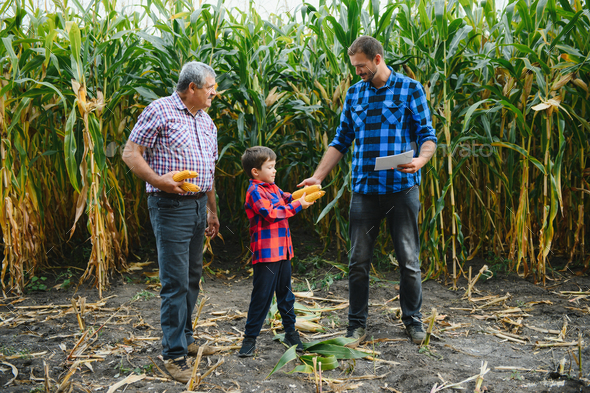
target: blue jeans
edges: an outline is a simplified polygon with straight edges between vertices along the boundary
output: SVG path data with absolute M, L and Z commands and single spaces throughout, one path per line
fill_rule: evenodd
M 417 220 L 420 207 L 418 186 L 413 188 L 390 194 L 372 195 L 353 193 L 350 205 L 350 216 L 349 233 L 352 247 L 349 253 L 349 328 L 366 327 L 368 312 L 369 286 L 369 275 L 374 246 L 378 235 L 381 221 L 386 218 L 389 231 L 393 241 L 395 254 L 400 266 L 400 302 L 402 313 L 402 321 L 406 326 L 421 319 L 422 292 L 419 253 L 420 248 L 418 224 Z
M 283 260 L 278 262 L 258 263 L 253 265 L 253 287 L 245 330 L 245 336 L 250 337 L 257 337 L 265 320 L 271 304 L 273 296 L 276 292 L 277 302 L 277 307 L 281 315 L 283 325 L 285 332 L 294 331 L 296 319 L 294 309 L 294 301 L 295 297 L 291 289 L 291 264 L 290 260 Z
M 202 274 L 202 266 L 204 233 L 207 223 L 207 212 L 206 207 L 207 195 L 197 199 L 191 199 L 183 197 L 175 198 L 167 198 L 155 196 L 148 196 L 148 205 L 151 221 L 156 239 L 159 269 L 159 276 L 162 287 L 160 292 L 161 302 L 161 326 L 163 334 L 162 343 L 163 350 L 162 354 L 164 359 L 176 358 L 187 354 L 187 347 L 194 341 L 191 316 L 199 293 L 199 285 Z

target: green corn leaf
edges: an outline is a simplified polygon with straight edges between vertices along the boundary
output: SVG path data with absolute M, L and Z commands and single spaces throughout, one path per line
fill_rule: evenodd
M 308 351 L 327 356 L 333 356 L 339 359 L 357 359 L 366 357 L 368 354 L 357 350 L 339 345 L 325 344 L 318 344 L 311 347 L 307 348 Z
M 81 34 L 80 30 L 78 26 L 75 22 L 69 22 L 70 24 L 69 36 L 70 40 L 71 52 L 72 56 L 78 61 L 80 60 L 81 46 Z
M 297 359 L 296 349 L 297 345 L 294 345 L 287 350 L 279 360 L 277 364 L 270 373 L 265 379 L 267 379 L 271 376 L 276 372 L 285 366 L 285 365 L 293 360 Z
M 312 355 L 303 355 L 298 358 L 304 363 L 309 366 L 313 366 L 313 360 L 315 357 L 318 365 L 319 365 L 321 361 L 321 370 L 324 371 L 335 369 L 339 366 L 339 362 L 335 356 L 328 356 L 324 357 Z
M 77 147 L 76 142 L 76 138 L 74 134 L 74 128 L 76 121 L 76 114 L 77 100 L 75 100 L 71 111 L 66 123 L 65 130 L 64 151 L 66 166 L 70 181 L 75 190 L 79 193 L 80 191 L 80 187 L 78 177 L 78 164 L 76 158 L 76 153 Z

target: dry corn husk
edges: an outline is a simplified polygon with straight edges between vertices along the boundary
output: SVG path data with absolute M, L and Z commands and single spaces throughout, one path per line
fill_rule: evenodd
M 308 186 L 296 191 L 292 193 L 292 197 L 294 201 L 295 200 L 301 198 L 305 192 L 308 195 L 321 190 L 321 185 L 311 185 L 313 186 Z
M 308 320 L 298 319 L 297 318 L 295 325 L 296 329 L 300 331 L 307 332 L 323 332 L 324 328 L 319 324 Z
M 328 102 L 329 103 L 331 103 L 331 101 L 324 87 L 320 84 L 318 80 L 314 80 L 314 85 L 317 87 L 321 94 L 322 98 Z
M 563 76 L 557 81 L 554 82 L 551 88 L 552 91 L 558 90 L 562 88 L 564 86 L 572 79 L 573 75 L 573 73 L 570 73 L 570 74 Z
M 573 83 L 577 86 L 581 88 L 585 91 L 588 92 L 588 85 L 581 79 L 577 78 L 573 80 Z
M 266 107 L 270 107 L 275 103 L 287 93 L 286 91 L 280 93 L 276 93 L 278 86 L 275 86 L 269 93 L 265 100 Z

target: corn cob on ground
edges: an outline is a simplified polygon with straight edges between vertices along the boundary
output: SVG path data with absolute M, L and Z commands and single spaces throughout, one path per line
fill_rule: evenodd
M 318 199 L 324 195 L 325 195 L 325 191 L 317 191 L 310 194 L 305 197 L 306 202 L 312 202 Z
M 197 171 L 192 171 L 186 170 L 177 173 L 173 175 L 173 180 L 177 182 L 182 181 L 189 178 L 194 178 L 198 176 Z
M 293 200 L 301 198 L 305 192 L 308 195 L 317 192 L 321 190 L 321 185 L 311 185 L 313 186 L 308 186 L 296 191 L 292 193 L 292 196 Z

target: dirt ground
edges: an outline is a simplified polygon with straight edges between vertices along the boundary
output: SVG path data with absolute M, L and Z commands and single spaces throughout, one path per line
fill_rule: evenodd
M 472 393 L 476 387 L 476 376 L 484 371 L 481 392 L 589 392 L 590 356 L 590 277 L 556 272 L 545 288 L 513 275 L 503 274 L 495 264 L 493 279 L 481 278 L 475 285 L 471 300 L 466 298 L 467 279 L 461 278 L 455 291 L 449 283 L 432 280 L 424 282 L 423 313 L 426 321 L 435 307 L 438 316 L 429 348 L 421 348 L 409 341 L 400 323 L 397 281 L 398 270 L 382 268 L 386 262 L 381 261 L 371 286 L 367 344 L 362 348 L 375 352 L 373 359 L 341 360 L 338 368 L 322 372 L 322 391 L 397 392 L 436 392 L 439 387 L 473 378 L 459 386 Z M 116 392 L 183 392 L 187 387 L 168 378 L 161 358 L 158 288 L 152 277 L 158 263 L 154 250 L 148 247 L 139 262 L 153 262 L 125 273 L 113 276 L 110 287 L 100 300 L 97 290 L 85 285 L 75 288 L 77 269 L 55 269 L 41 273 L 24 297 L 11 297 L 0 300 L 0 392 L 32 392 L 55 391 L 61 385 L 67 392 L 115 392 L 114 385 L 128 378 Z M 299 363 L 294 361 L 266 379 L 287 348 L 273 338 L 273 332 L 266 326 L 258 340 L 256 356 L 244 359 L 236 357 L 245 323 L 252 282 L 248 268 L 237 259 L 242 248 L 226 235 L 226 243 L 214 241 L 215 258 L 204 278 L 201 300 L 206 298 L 199 316 L 195 336 L 199 343 L 217 346 L 220 352 L 201 360 L 198 371 L 201 375 L 214 368 L 194 390 L 204 392 L 316 392 L 316 377 L 301 373 L 286 374 Z M 331 300 L 296 299 L 307 307 L 334 307 L 340 305 L 340 310 L 322 312 L 320 322 L 325 332 L 303 334 L 304 341 L 333 338 L 344 335 L 348 311 L 343 303 L 348 297 L 348 283 L 336 268 L 322 261 L 330 258 L 330 251 L 320 255 L 321 245 L 309 246 L 313 239 L 304 239 L 295 230 L 295 255 L 306 255 L 294 263 L 294 291 L 304 291 L 308 280 L 316 297 Z M 81 328 L 71 300 L 76 302 L 85 330 Z M 581 336 L 582 379 L 579 373 L 579 340 Z M 479 261 L 472 265 L 474 276 L 485 262 Z M 461 391 L 450 387 L 443 391 Z

